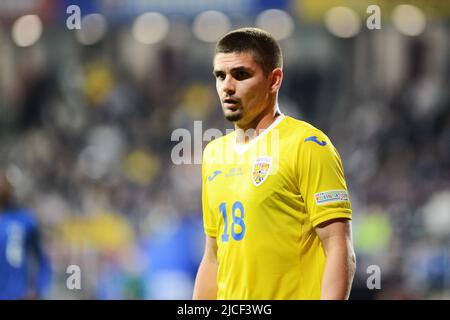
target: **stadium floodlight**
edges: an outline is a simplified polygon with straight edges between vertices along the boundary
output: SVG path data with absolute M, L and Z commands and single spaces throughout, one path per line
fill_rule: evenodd
M 418 8 L 414 6 L 410 5 L 397 5 L 393 11 L 392 16 L 393 25 L 395 26 L 398 31 L 405 35 L 410 36 L 417 36 L 421 34 L 424 30 L 426 25 L 426 18 L 423 12 Z
M 325 13 L 325 25 L 330 32 L 334 35 L 341 38 L 349 38 L 353 37 L 358 34 L 361 28 L 361 20 L 357 13 L 353 9 L 346 7 L 333 7 Z
M 13 25 L 12 30 L 12 38 L 15 44 L 20 47 L 26 47 L 31 46 L 37 42 L 41 36 L 43 28 L 41 20 L 38 15 L 24 15 L 16 20 Z
M 231 24 L 228 17 L 223 13 L 219 11 L 211 10 L 200 13 L 194 20 L 193 27 L 192 25 L 194 35 L 199 39 L 205 42 L 215 42 L 224 34 L 230 29 Z
M 81 29 L 77 30 L 76 37 L 79 42 L 84 45 L 92 45 L 98 42 L 105 36 L 107 29 L 107 22 L 104 16 L 100 14 L 88 14 L 82 18 L 81 23 Z
M 256 20 L 256 25 L 260 28 L 265 30 L 271 33 L 276 40 L 282 40 L 290 37 L 294 30 L 294 22 L 291 16 L 286 12 L 282 10 L 276 9 L 269 9 L 264 11 L 259 14 Z
M 154 44 L 164 39 L 167 35 L 169 31 L 169 21 L 165 16 L 160 13 L 156 12 L 147 12 L 137 17 L 134 22 L 132 28 L 132 34 L 135 39 L 139 42 L 145 44 Z

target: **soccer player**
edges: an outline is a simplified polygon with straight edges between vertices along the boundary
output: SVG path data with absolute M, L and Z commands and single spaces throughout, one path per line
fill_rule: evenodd
M 44 252 L 39 238 L 37 222 L 30 211 L 17 205 L 13 201 L 13 188 L 5 174 L 0 169 L 0 299 L 4 300 L 8 299 L 41 299 L 46 297 L 50 285 L 51 269 L 49 260 Z
M 351 226 L 351 207 L 340 156 L 328 137 L 320 130 L 307 123 L 282 114 L 278 106 L 277 97 L 283 78 L 281 49 L 275 39 L 266 31 L 255 28 L 243 28 L 232 31 L 221 38 L 216 45 L 213 73 L 225 118 L 234 123 L 235 131 L 209 143 L 204 150 L 202 169 L 202 197 L 204 228 L 206 239 L 204 255 L 199 267 L 192 299 L 348 299 L 355 271 L 355 256 L 352 243 Z

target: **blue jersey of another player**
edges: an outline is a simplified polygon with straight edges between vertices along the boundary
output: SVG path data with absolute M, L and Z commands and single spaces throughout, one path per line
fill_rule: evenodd
M 50 283 L 51 269 L 49 260 L 43 250 L 39 237 L 39 231 L 37 226 L 37 222 L 31 212 L 26 209 L 20 208 L 9 207 L 5 208 L 0 208 L 0 299 L 24 299 L 32 297 L 39 298 L 45 297 Z

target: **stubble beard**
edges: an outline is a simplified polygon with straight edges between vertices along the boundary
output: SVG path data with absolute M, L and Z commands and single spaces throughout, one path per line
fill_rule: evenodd
M 224 113 L 224 115 L 225 119 L 231 122 L 236 122 L 242 119 L 244 115 L 242 109 L 239 109 L 234 112 L 230 114 L 227 114 L 225 110 Z
M 235 114 L 227 115 L 226 114 L 225 119 L 231 122 L 236 122 L 242 119 L 243 118 L 243 114 L 242 113 L 239 113 Z

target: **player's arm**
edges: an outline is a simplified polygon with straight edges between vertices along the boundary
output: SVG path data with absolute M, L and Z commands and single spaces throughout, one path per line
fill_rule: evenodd
M 356 268 L 356 259 L 352 244 L 351 221 L 347 219 L 334 219 L 320 224 L 315 229 L 322 242 L 326 257 L 326 262 L 322 280 L 321 299 L 326 300 L 332 299 L 336 300 L 349 298 L 351 288 Z
M 198 270 L 193 293 L 193 300 L 211 300 L 216 299 L 217 295 L 217 270 L 218 266 L 217 255 L 217 247 L 216 238 L 206 236 L 206 240 L 204 254 Z

